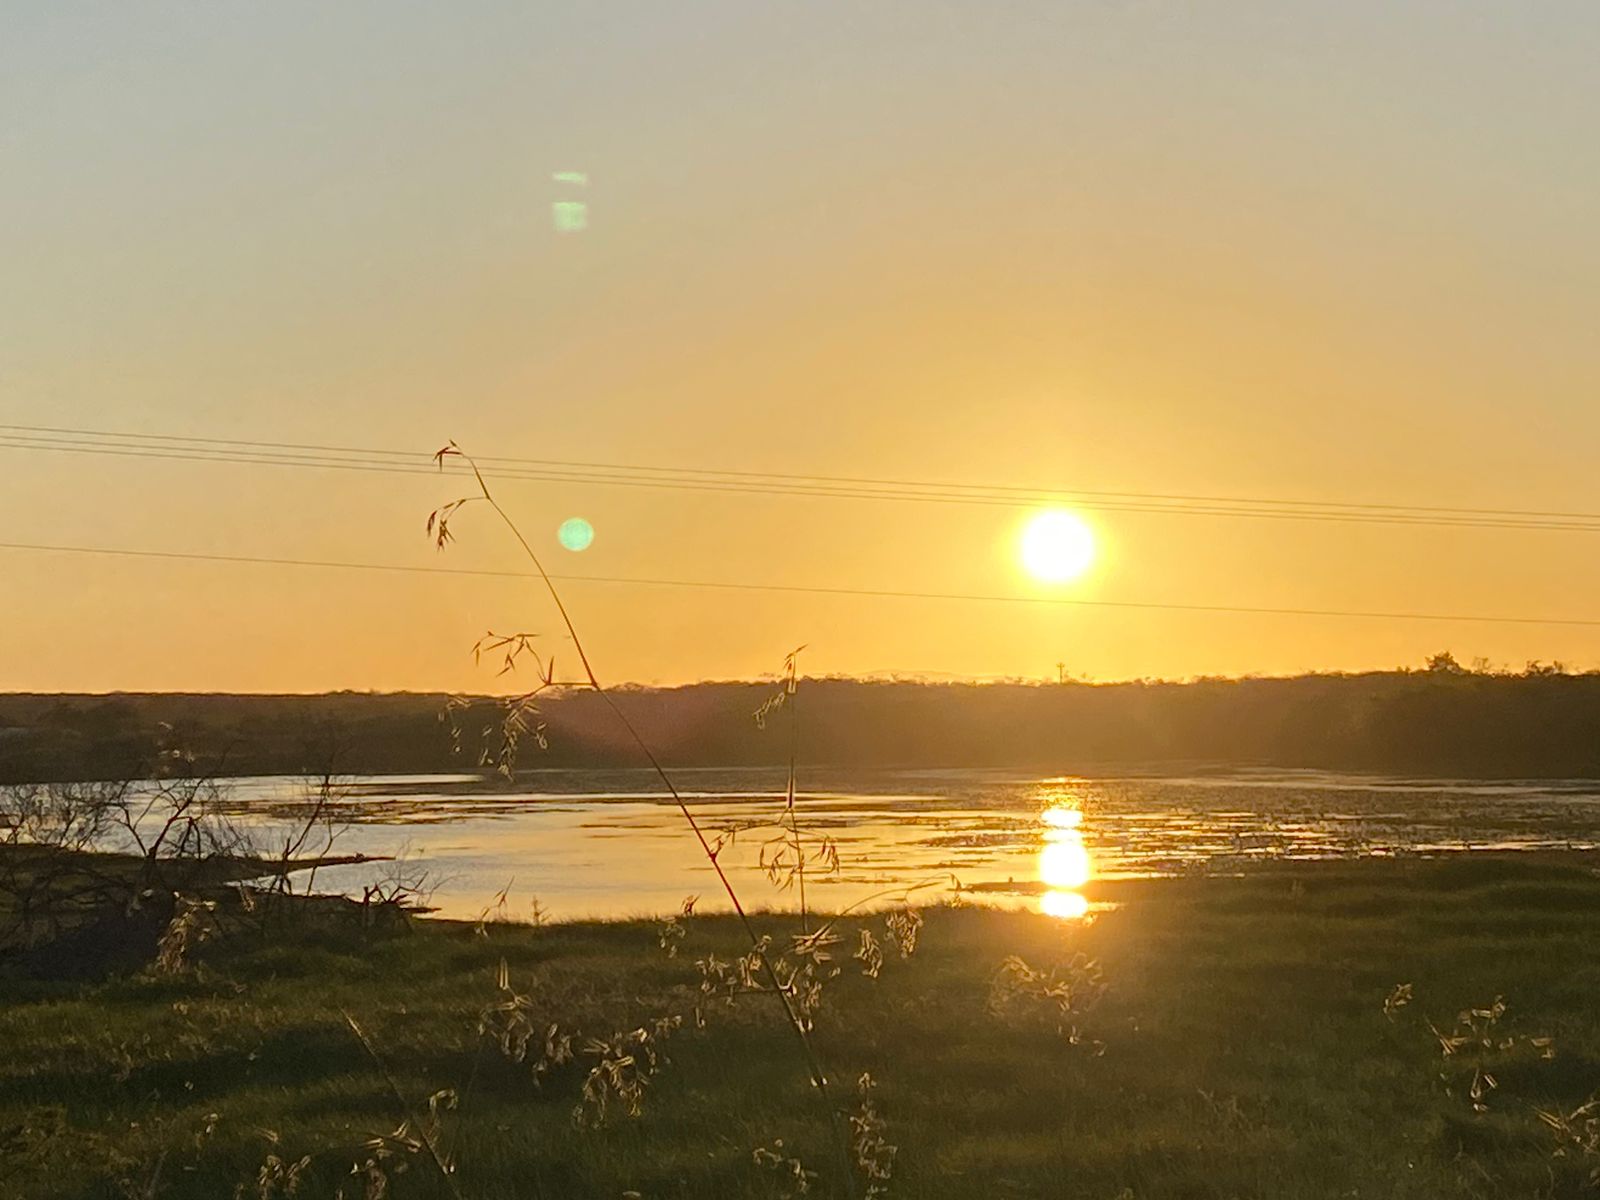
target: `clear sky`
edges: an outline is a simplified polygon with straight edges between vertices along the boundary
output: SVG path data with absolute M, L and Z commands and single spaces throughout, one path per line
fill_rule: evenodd
M 429 450 L 450 437 L 482 455 L 1127 491 L 1528 509 L 1600 511 L 1600 340 L 1594 327 L 1600 271 L 1600 7 L 1584 3 L 816 3 L 0 3 L 0 423 Z M 575 584 L 568 595 L 603 676 L 665 682 L 766 673 L 803 641 L 809 671 L 1048 676 L 1058 663 L 1095 678 L 1390 667 L 1444 647 L 1518 665 L 1532 656 L 1600 666 L 1600 628 L 1197 613 Z M 466 649 L 487 628 L 558 632 L 534 588 L 514 581 L 0 551 L 0 689 L 486 688 Z M 1090 574 L 1050 595 L 1136 602 L 1600 618 L 1600 534 L 1088 512 L 1101 552 Z M 1016 512 L 994 508 L 507 482 L 503 497 L 553 566 L 571 573 L 959 593 L 1045 594 L 1015 563 Z M 459 485 L 437 478 L 0 450 L 7 541 L 440 566 L 422 520 Z M 515 570 L 514 548 L 480 516 L 464 517 L 444 565 Z M 581 555 L 559 548 L 556 527 L 580 514 L 597 532 Z M 557 232 L 551 205 L 581 193 L 588 227 Z

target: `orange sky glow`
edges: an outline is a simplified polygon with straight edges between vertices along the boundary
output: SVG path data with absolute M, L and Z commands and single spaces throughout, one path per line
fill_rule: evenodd
M 470 507 L 441 554 L 423 529 L 428 512 L 463 492 L 461 476 L 42 449 L 19 426 L 429 452 L 451 438 L 472 454 L 531 460 L 1066 491 L 1597 513 L 1600 341 L 1595 338 L 1600 18 L 1589 5 L 1227 5 L 480 5 L 278 4 L 255 10 L 54 4 L 11 16 L 0 49 L 0 489 L 10 519 L 0 554 L 0 690 L 490 689 L 498 683 L 468 652 L 485 630 L 534 632 L 565 663 L 558 619 L 533 581 L 481 573 L 527 570 L 507 532 Z M 1417 666 L 1427 652 L 1600 666 L 1598 532 L 1473 523 L 1295 520 L 1062 502 L 1094 531 L 1094 564 L 1060 583 L 1024 570 L 1017 539 L 1039 502 L 1015 506 L 518 478 L 488 470 L 500 499 L 562 584 L 603 678 L 664 683 L 770 674 L 802 642 L 806 672 L 961 677 L 1171 677 Z M 426 568 L 394 571 L 46 551 L 22 545 Z M 593 544 L 567 549 L 557 531 L 572 517 L 589 522 Z M 1402 619 L 1399 613 L 1519 618 L 1500 623 Z M 1321 616 L 1208 609 L 1295 609 L 1391 615 Z

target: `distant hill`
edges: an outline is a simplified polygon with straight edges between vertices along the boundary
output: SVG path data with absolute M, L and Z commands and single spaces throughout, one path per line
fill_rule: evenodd
M 1186 761 L 1484 777 L 1600 776 L 1600 673 L 1572 675 L 1537 667 L 1524 674 L 1473 673 L 1447 662 L 1431 670 L 1167 683 L 970 684 L 807 679 L 800 684 L 801 754 L 806 762 L 845 766 L 1006 766 L 1066 772 L 1086 767 Z M 462 744 L 456 753 L 444 695 L 339 693 L 316 695 L 130 694 L 101 695 L 0 694 L 0 782 L 116 777 L 149 771 L 157 760 L 231 775 L 318 772 L 332 764 L 341 773 L 425 772 L 474 768 L 482 751 L 499 752 L 499 712 L 492 698 L 471 698 L 452 715 Z M 760 765 L 786 759 L 787 735 L 758 728 L 752 714 L 775 686 L 737 682 L 658 689 L 622 688 L 613 693 L 664 762 L 680 765 Z M 638 765 L 638 755 L 596 695 L 567 690 L 540 700 L 547 748 L 523 739 L 518 767 Z

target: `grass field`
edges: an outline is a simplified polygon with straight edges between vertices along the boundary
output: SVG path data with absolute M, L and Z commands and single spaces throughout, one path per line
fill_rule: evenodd
M 887 1195 L 903 1197 L 1533 1197 L 1591 1196 L 1600 1150 L 1576 1122 L 1565 1146 L 1538 1112 L 1572 1113 L 1600 1087 L 1600 862 L 1580 856 L 1471 858 L 1284 865 L 1242 877 L 1099 883 L 1092 898 L 1116 905 L 1087 926 L 968 908 L 930 908 L 916 953 L 904 961 L 892 947 L 878 980 L 860 975 L 852 920 L 815 1031 L 841 1108 L 854 1108 L 856 1078 L 870 1071 L 886 1140 L 898 1147 Z M 282 1176 L 307 1155 L 292 1195 L 364 1197 L 369 1143 L 401 1122 L 400 1094 L 422 1128 L 429 1095 L 453 1088 L 459 1107 L 440 1111 L 434 1147 L 458 1163 L 452 1184 L 461 1197 L 776 1197 L 794 1193 L 793 1173 L 757 1164 L 753 1151 L 776 1143 L 816 1173 L 810 1196 L 848 1196 L 828 1121 L 770 996 L 742 995 L 732 1007 L 702 996 L 695 960 L 742 950 L 738 929 L 724 917 L 690 917 L 674 958 L 662 951 L 658 922 L 486 927 L 429 922 L 387 936 L 326 922 L 266 941 L 243 935 L 203 946 L 189 972 L 81 985 L 0 981 L 0 1196 L 45 1197 L 274 1197 L 292 1194 Z M 598 1128 L 572 1121 L 588 1067 L 583 1042 L 683 1014 L 635 1118 L 614 1102 Z M 1098 961 L 1107 989 L 1069 1045 L 1046 1008 L 993 1011 L 993 981 L 1008 954 L 1047 969 L 1081 954 Z M 498 999 L 501 961 L 542 1042 L 547 1022 L 577 1032 L 578 1061 L 553 1067 L 539 1083 L 477 1030 L 481 1012 Z M 423 1152 L 382 1162 L 393 1198 L 452 1195 Z M 1444 1055 L 1459 1013 L 1500 997 L 1509 1008 Z M 386 1071 L 360 1042 L 342 1012 L 360 1022 Z M 786 937 L 793 918 L 762 919 Z

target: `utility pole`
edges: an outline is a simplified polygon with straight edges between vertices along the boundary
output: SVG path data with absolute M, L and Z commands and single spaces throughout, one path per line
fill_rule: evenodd
M 1058 685 L 1064 684 L 1064 671 L 1065 663 L 1058 661 L 1057 665 L 1058 677 Z

